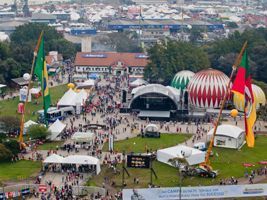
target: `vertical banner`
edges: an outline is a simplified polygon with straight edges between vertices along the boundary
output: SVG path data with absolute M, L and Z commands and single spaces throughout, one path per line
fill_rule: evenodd
M 114 147 L 114 137 L 112 133 L 109 133 L 109 151 L 113 151 Z

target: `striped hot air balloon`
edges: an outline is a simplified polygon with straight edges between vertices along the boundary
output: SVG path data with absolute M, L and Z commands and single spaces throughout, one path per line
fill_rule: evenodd
M 174 76 L 174 77 L 171 83 L 171 86 L 175 88 L 179 89 L 183 91 L 187 86 L 190 80 L 195 74 L 195 73 L 188 70 L 183 70 L 179 72 Z
M 201 71 L 195 74 L 189 82 L 187 88 L 189 95 L 189 103 L 195 107 L 204 108 L 219 108 L 220 106 L 220 102 L 222 101 L 225 94 L 227 90 L 227 85 L 229 81 L 229 78 L 223 72 L 213 69 L 209 68 Z
M 259 109 L 260 107 L 260 105 L 265 105 L 266 103 L 266 97 L 264 91 L 258 86 L 254 84 L 252 84 L 252 90 L 254 95 L 254 99 L 256 104 L 256 109 Z M 239 110 L 240 111 L 244 111 L 244 99 L 240 99 L 240 97 L 239 96 L 234 94 L 233 99 L 233 101 L 235 108 Z

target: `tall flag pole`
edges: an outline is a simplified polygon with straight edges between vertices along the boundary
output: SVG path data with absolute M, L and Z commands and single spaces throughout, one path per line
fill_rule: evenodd
M 247 146 L 250 147 L 254 147 L 255 140 L 253 131 L 253 127 L 256 120 L 256 107 L 254 99 L 254 97 L 252 89 L 252 84 L 251 69 L 249 65 L 247 53 L 247 51 L 245 51 L 242 57 L 241 62 L 236 75 L 232 88 L 232 92 L 236 95 L 240 97 L 240 99 L 243 99 L 245 103 L 244 106 L 244 116 L 245 124 L 246 138 Z
M 210 142 L 205 158 L 205 162 L 202 165 L 204 164 L 205 166 L 210 167 L 210 161 L 209 159 L 213 145 L 215 136 L 216 134 L 217 128 L 219 124 L 222 113 L 224 106 L 224 105 L 229 94 L 230 87 L 231 85 L 231 81 L 236 70 L 239 65 L 240 62 L 243 54 L 247 46 L 247 42 L 245 42 L 238 56 L 235 61 L 234 65 L 232 66 L 232 70 L 229 81 L 227 85 L 227 90 L 225 94 L 222 103 L 221 101 L 221 105 L 219 113 L 216 122 L 215 120 L 215 125 L 214 129 Z
M 26 108 L 28 101 L 29 92 L 31 85 L 32 78 L 34 69 L 35 62 L 38 50 L 40 46 L 41 40 L 41 39 L 43 36 L 43 31 L 42 31 L 38 39 L 38 41 L 34 51 L 34 55 L 33 57 L 31 69 L 30 76 L 27 89 L 26 98 L 24 105 L 24 112 L 22 112 L 20 124 L 20 130 L 19 139 L 20 147 L 22 150 L 23 146 L 23 136 L 24 130 L 25 114 Z

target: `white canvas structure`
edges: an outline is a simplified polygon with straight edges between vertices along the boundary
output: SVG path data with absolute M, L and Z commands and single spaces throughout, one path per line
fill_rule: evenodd
M 76 142 L 92 142 L 95 138 L 95 133 L 89 132 L 77 132 L 73 134 L 71 138 L 71 140 L 75 141 Z
M 65 158 L 64 159 L 62 163 L 66 164 L 70 164 L 87 165 L 96 165 L 96 174 L 99 174 L 101 170 L 100 165 L 100 160 L 97 158 L 91 156 L 83 155 L 71 155 Z
M 143 85 L 147 85 L 148 83 L 148 82 L 142 79 L 137 79 L 129 84 L 131 85 L 129 86 L 133 87 L 137 87 Z
M 159 132 L 159 129 L 157 125 L 155 124 L 148 124 L 145 128 L 145 132 Z
M 77 89 L 88 88 L 94 87 L 95 85 L 95 80 L 91 79 L 89 79 L 81 83 L 77 83 Z
M 187 161 L 189 165 L 195 165 L 204 162 L 205 158 L 205 152 L 189 147 L 182 145 L 179 145 L 164 149 L 162 149 L 157 151 L 157 160 L 164 163 L 172 166 L 172 165 L 169 161 L 170 159 L 177 158 L 182 158 L 185 157 L 181 154 L 184 152 L 190 152 L 190 156 L 189 156 L 185 158 Z
M 61 122 L 61 121 L 57 119 L 48 129 L 51 133 L 50 140 L 56 140 L 56 139 L 59 135 L 60 134 L 62 133 L 66 126 L 67 125 Z
M 229 148 L 238 149 L 245 143 L 245 131 L 237 126 L 225 124 L 226 125 L 222 125 L 218 126 L 214 140 L 214 146 L 221 147 Z M 207 135 L 209 140 L 211 139 L 214 129 L 213 127 L 208 133 Z
M 24 123 L 24 129 L 28 129 L 29 127 L 33 125 L 35 125 L 39 124 L 31 120 L 28 120 L 28 121 Z
M 40 93 L 41 89 L 42 88 L 31 88 L 30 90 L 30 94 L 36 94 Z
M 87 98 L 88 96 L 87 92 L 83 89 L 79 92 L 77 93 L 75 92 L 71 89 L 69 89 L 62 97 L 59 101 L 57 105 L 57 106 L 61 107 L 66 106 L 75 106 L 79 105 L 82 106 L 82 105 Z
M 49 156 L 42 162 L 44 163 L 46 163 L 53 164 L 51 163 L 55 164 L 59 164 L 63 163 L 64 157 L 60 156 L 56 154 L 53 154 Z

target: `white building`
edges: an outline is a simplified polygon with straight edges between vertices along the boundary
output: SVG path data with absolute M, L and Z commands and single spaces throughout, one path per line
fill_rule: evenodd
M 219 126 L 218 126 L 214 140 L 214 146 L 221 147 L 237 149 L 241 148 L 242 146 L 245 142 L 245 131 L 242 129 L 236 126 L 230 125 L 221 125 Z M 214 130 L 214 128 L 208 132 L 208 136 L 209 140 L 210 140 Z

